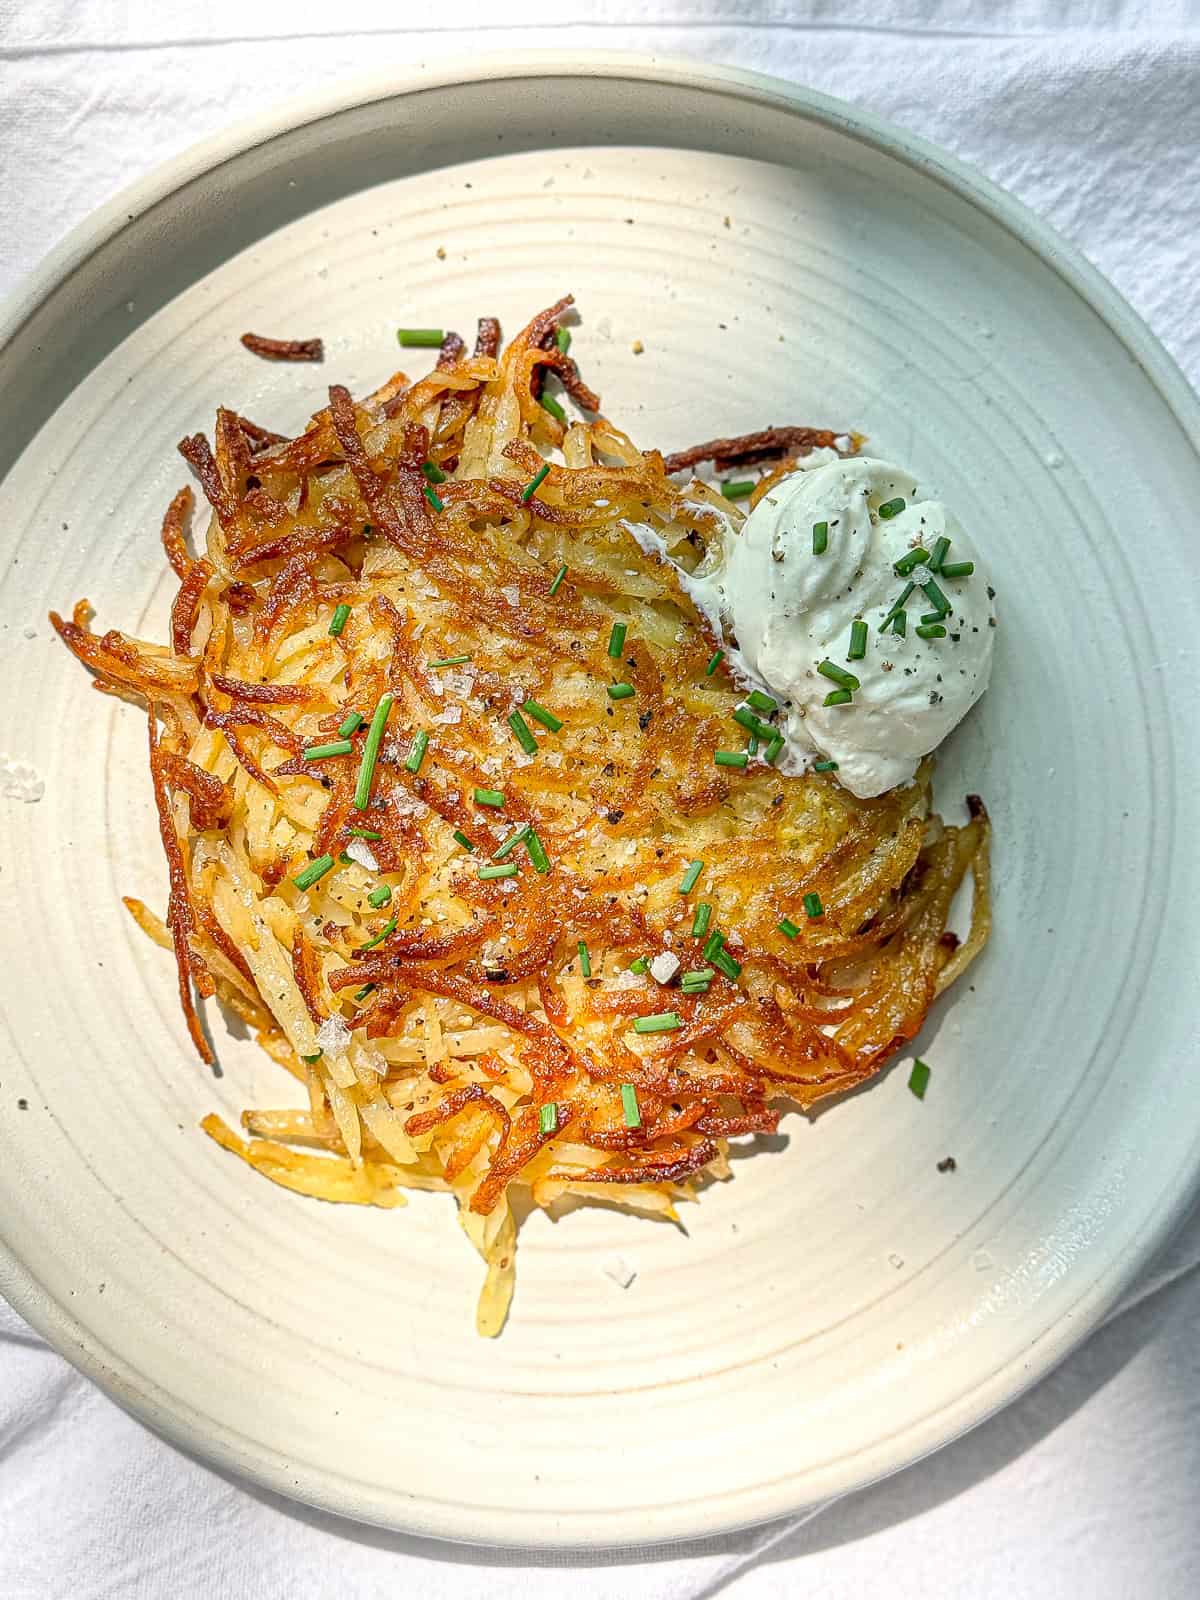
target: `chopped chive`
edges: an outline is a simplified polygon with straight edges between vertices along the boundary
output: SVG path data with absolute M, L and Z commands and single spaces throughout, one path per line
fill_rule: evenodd
M 307 891 L 334 867 L 334 858 L 327 853 L 316 858 L 297 875 L 293 880 L 295 887 L 302 891 Z
M 556 1102 L 549 1102 L 539 1107 L 539 1132 L 543 1135 L 549 1135 L 557 1132 L 558 1120 L 558 1110 Z
M 572 336 L 570 330 L 560 325 L 556 330 L 555 335 L 555 344 L 560 351 L 565 354 L 569 351 Z
M 423 494 L 429 504 L 435 512 L 440 512 L 444 510 L 444 503 L 431 485 L 427 483 L 423 488 Z
M 535 870 L 542 875 L 550 871 L 550 862 L 543 845 L 535 830 L 531 829 L 525 840 L 526 851 Z
M 974 562 L 970 560 L 944 564 L 940 569 L 941 575 L 946 578 L 953 579 L 970 576 L 975 571 Z
M 359 951 L 369 951 L 384 942 L 395 930 L 398 920 L 397 916 L 393 915 L 388 921 L 380 932 L 371 939 L 359 947 Z
M 440 347 L 445 337 L 444 330 L 427 328 L 397 328 L 397 340 L 403 348 L 435 348 Z
M 638 975 L 646 975 L 649 969 L 647 960 L 643 957 L 639 957 L 629 964 L 628 972 Z
M 703 948 L 703 955 L 706 960 L 711 961 L 721 952 L 725 942 L 725 936 L 718 930 L 712 930 Z
M 388 884 L 382 884 L 368 895 L 368 903 L 373 909 L 378 909 L 389 903 L 392 896 L 392 889 Z
M 371 841 L 377 841 L 382 839 L 382 835 L 379 831 L 356 827 L 351 827 L 347 830 L 350 837 L 356 837 Z
M 768 695 L 757 689 L 748 694 L 747 699 L 748 704 L 756 710 L 768 715 L 778 709 L 778 702 Z
M 514 710 L 507 719 L 508 723 L 517 741 L 528 755 L 536 755 L 538 751 L 538 744 L 520 711 Z
M 429 742 L 429 735 L 425 730 L 420 730 L 414 735 L 411 748 L 404 764 L 407 771 L 415 774 L 420 770 Z
M 942 638 L 946 636 L 946 627 L 940 623 L 920 624 L 915 631 L 918 636 L 924 639 Z
M 842 689 L 852 692 L 860 687 L 860 680 L 853 674 L 848 672 L 827 658 L 817 665 L 817 671 L 835 683 Z
M 822 661 L 817 670 L 823 677 L 832 678 L 832 682 L 837 683 L 838 689 L 849 699 L 859 685 L 859 681 L 852 672 L 845 672 L 831 661 Z M 846 701 L 837 701 L 826 696 L 826 706 L 845 706 Z
M 592 977 L 592 971 L 589 952 L 585 941 L 577 941 L 577 951 L 581 974 L 585 979 Z
M 775 731 L 771 726 L 762 722 L 748 706 L 739 706 L 732 714 L 732 719 L 750 732 L 768 739 L 774 735 Z
M 346 738 L 353 734 L 364 723 L 365 719 L 359 711 L 351 711 L 339 726 L 337 731 L 340 738 Z
M 552 395 L 544 391 L 540 399 L 541 406 L 562 425 L 566 423 L 566 414 L 562 406 Z
M 756 483 L 752 480 L 740 480 L 736 481 L 727 481 L 721 484 L 720 491 L 722 496 L 731 501 L 749 497 L 755 491 Z
M 548 475 L 550 470 L 550 464 L 546 463 L 538 471 L 530 482 L 524 486 L 521 492 L 521 500 L 526 503 L 532 498 L 538 488 Z
M 322 1058 L 323 1050 L 319 1048 L 315 1054 L 301 1056 L 301 1060 L 307 1064 L 314 1064 Z
M 759 742 L 758 736 L 754 733 L 750 733 L 747 742 L 746 750 L 748 757 L 753 758 L 758 754 Z
M 892 629 L 894 634 L 899 637 L 905 637 L 907 630 L 907 613 L 905 609 L 901 609 L 894 614 L 892 621 Z
M 628 1128 L 640 1128 L 642 1120 L 635 1086 L 627 1083 L 621 1085 L 621 1093 L 624 1123 Z M 662 1031 L 657 1029 L 639 1028 L 637 1023 L 656 1019 L 636 1019 L 635 1031 Z M 662 1013 L 663 1017 L 673 1016 L 673 1013 Z
M 356 1002 L 360 1002 L 369 996 L 377 987 L 375 983 L 371 982 L 363 986 L 360 990 L 356 991 L 353 997 Z
M 898 515 L 905 509 L 906 501 L 902 498 L 896 497 L 880 505 L 878 509 L 878 516 L 883 519 L 891 519 Z
M 932 578 L 922 583 L 922 589 L 933 607 L 937 609 L 942 616 L 948 615 L 952 609 L 950 602 L 937 583 Z
M 851 623 L 850 641 L 847 656 L 847 660 L 860 660 L 865 657 L 867 645 L 867 626 L 864 620 L 856 619 Z
M 742 970 L 742 965 L 724 949 L 719 949 L 710 959 L 715 967 L 732 981 L 736 981 Z
M 694 938 L 703 938 L 708 930 L 712 912 L 712 904 L 705 902 L 700 902 L 696 908 L 691 931 Z
M 834 760 L 824 760 L 814 763 L 812 770 L 815 772 L 825 772 L 838 770 L 839 766 L 838 762 Z
M 664 1012 L 634 1019 L 633 1027 L 635 1032 L 643 1034 L 671 1031 L 682 1027 L 682 1019 L 674 1012 Z M 626 1102 L 626 1118 L 628 1126 L 638 1126 L 637 1122 L 630 1121 L 630 1108 L 626 1090 L 633 1094 L 632 1086 L 622 1086 L 622 1095 Z M 636 1114 L 636 1101 L 633 1108 Z
M 937 573 L 943 570 L 943 563 L 951 543 L 949 537 L 941 536 L 934 543 L 927 565 L 928 572 Z
M 485 881 L 513 877 L 518 874 L 519 868 L 516 863 L 507 863 L 500 865 L 490 865 L 480 866 L 477 873 L 478 879 Z
M 473 791 L 473 797 L 476 804 L 499 809 L 504 807 L 505 799 L 503 792 L 495 790 L 476 787 Z
M 307 747 L 302 752 L 303 759 L 307 761 L 315 761 L 353 753 L 353 744 L 349 738 Z
M 931 1077 L 931 1069 L 922 1059 L 916 1058 L 907 1085 L 911 1092 L 919 1099 L 923 1099 Z
M 619 659 L 624 647 L 627 629 L 627 625 L 622 622 L 615 622 L 611 630 L 607 648 L 607 653 L 610 659 Z
M 558 570 L 551 584 L 548 594 L 552 597 L 556 594 L 564 579 L 568 569 L 565 563 Z
M 365 541 L 369 541 L 373 536 L 374 531 L 372 523 L 363 523 L 362 532 L 361 536 Z
M 909 551 L 894 563 L 893 569 L 897 576 L 908 576 L 918 565 L 929 562 L 929 553 L 922 547 L 918 546 Z
M 431 461 L 426 461 L 422 467 L 422 473 L 430 484 L 437 485 L 447 481 L 447 475 L 438 465 Z
M 763 753 L 763 760 L 770 765 L 774 764 L 783 748 L 785 743 L 783 735 L 777 732 L 772 738 Z
M 724 656 L 724 650 L 718 649 L 712 656 L 707 664 L 705 671 L 705 676 L 712 676 Z
M 563 726 L 562 721 L 556 716 L 538 703 L 527 699 L 522 708 L 524 712 L 552 732 L 559 732 Z
M 351 613 L 351 605 L 344 603 L 339 603 L 335 609 L 328 630 L 329 635 L 340 636 Z
M 853 695 L 850 690 L 841 689 L 832 691 L 825 696 L 823 703 L 825 707 L 850 704 L 853 700 Z
M 827 521 L 822 520 L 814 524 L 812 528 L 812 552 L 816 555 L 824 553 L 827 547 L 829 526 Z
M 806 915 L 811 919 L 818 919 L 824 917 L 824 909 L 819 894 L 811 892 L 804 896 L 803 903 Z
M 355 865 L 354 859 L 346 852 L 342 851 L 337 858 L 339 864 L 346 865 Z
M 682 896 L 691 892 L 699 878 L 704 868 L 704 863 L 702 859 L 698 858 L 689 863 L 679 884 L 678 891 Z
M 695 979 L 680 983 L 680 991 L 684 996 L 696 997 L 707 994 L 711 984 L 711 977 L 701 979 Z M 715 969 L 707 969 L 710 971 L 715 973 Z
M 364 746 L 363 755 L 354 797 L 354 808 L 360 811 L 365 810 L 369 803 L 376 764 L 393 698 L 389 692 L 381 697 L 373 715 Z
M 469 838 L 460 830 L 454 830 L 452 834 L 453 839 L 462 847 L 470 853 L 474 852 L 475 846 Z
M 529 832 L 532 825 L 527 822 L 520 825 L 493 853 L 492 859 L 497 861 L 502 860 L 511 853 L 514 848 L 524 839 Z
M 880 625 L 879 631 L 886 631 L 888 627 L 902 610 L 916 586 L 915 581 L 909 581 L 889 612 Z
M 430 670 L 462 665 L 472 660 L 471 654 L 466 653 L 455 656 L 430 660 L 428 666 Z
M 714 752 L 714 763 L 718 766 L 741 769 L 747 766 L 749 758 L 746 752 L 734 752 L 719 750 Z
M 941 623 L 945 614 L 935 610 L 921 615 L 920 620 L 920 624 L 927 625 Z
M 627 683 L 621 682 L 607 686 L 607 693 L 613 701 L 634 697 L 636 691 L 633 686 Z
M 793 940 L 799 936 L 800 930 L 799 926 L 786 917 L 783 917 L 777 925 L 778 931 L 782 932 L 788 939 Z
M 702 987 L 707 988 L 714 974 L 714 969 L 709 967 L 685 971 L 681 977 L 681 985 L 686 989 L 692 987 Z

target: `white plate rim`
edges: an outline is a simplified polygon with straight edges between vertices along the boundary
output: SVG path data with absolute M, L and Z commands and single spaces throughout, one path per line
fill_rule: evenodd
M 1090 307 L 1143 371 L 1200 457 L 1200 400 L 1158 338 L 1106 278 L 1049 224 L 969 164 L 885 119 L 826 94 L 755 72 L 636 52 L 546 50 L 481 54 L 470 63 L 450 62 L 354 77 L 327 88 L 288 99 L 180 152 L 100 206 L 67 234 L 0 306 L 0 357 L 47 300 L 99 250 L 180 188 L 279 136 L 364 105 L 425 91 L 502 79 L 592 77 L 694 89 L 772 108 L 852 138 L 932 179 L 977 208 L 1037 255 Z M 361 1484 L 331 1473 L 306 1468 L 162 1397 L 116 1351 L 108 1349 L 68 1308 L 43 1289 L 0 1238 L 0 1294 L 62 1355 L 131 1414 L 184 1451 L 283 1496 L 354 1519 L 457 1542 L 528 1548 L 528 1541 L 512 1539 L 501 1520 L 473 1533 L 387 1512 L 363 1501 Z M 987 1419 L 1034 1385 L 1082 1343 L 1117 1305 L 1150 1257 L 1165 1244 L 1200 1194 L 1200 1161 L 1181 1163 L 1139 1236 L 1138 1247 L 1105 1267 L 1034 1344 L 972 1389 L 871 1450 L 868 1470 L 851 1471 L 855 1457 L 843 1457 L 824 1501 L 905 1468 Z M 656 1543 L 710 1536 L 786 1516 L 816 1502 L 780 1491 L 778 1480 L 755 1513 L 720 1516 L 705 1505 L 704 1521 L 655 1528 Z M 611 1542 L 558 1537 L 551 1523 L 541 1548 L 611 1549 Z

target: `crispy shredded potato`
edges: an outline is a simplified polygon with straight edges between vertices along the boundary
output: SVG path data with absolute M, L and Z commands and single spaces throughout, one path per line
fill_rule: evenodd
M 583 407 L 600 406 L 554 338 L 570 297 L 537 316 L 502 352 L 497 323 L 483 319 L 474 353 L 448 334 L 435 369 L 415 383 L 399 374 L 358 404 L 339 386 L 301 435 L 287 440 L 222 408 L 212 446 L 199 434 L 180 444 L 213 510 L 202 555 L 188 551 L 189 490 L 171 501 L 161 539 L 179 584 L 167 647 L 89 628 L 86 601 L 53 625 L 103 688 L 149 707 L 149 764 L 170 882 L 165 920 L 126 900 L 143 931 L 174 948 L 186 1025 L 203 1060 L 214 1059 L 195 1001 L 214 994 L 254 1028 L 264 1049 L 306 1088 L 309 1109 L 247 1111 L 244 1139 L 210 1116 L 204 1131 L 273 1182 L 323 1200 L 396 1207 L 408 1188 L 452 1193 L 466 1234 L 487 1265 L 476 1326 L 498 1334 L 514 1289 L 516 1188 L 542 1207 L 596 1200 L 669 1221 L 706 1181 L 728 1177 L 727 1140 L 774 1129 L 787 1102 L 803 1108 L 864 1082 L 917 1032 L 935 995 L 964 969 L 988 936 L 987 816 L 977 799 L 963 828 L 931 816 L 929 762 L 910 786 L 861 802 L 825 773 L 783 778 L 760 758 L 741 772 L 713 765 L 741 696 L 723 670 L 706 671 L 716 643 L 667 562 L 643 553 L 626 523 L 650 525 L 676 560 L 693 568 L 734 510 L 700 482 L 674 483 L 659 452 L 642 452 L 601 415 L 565 426 L 539 401 L 549 374 Z M 793 427 L 699 446 L 676 461 L 757 459 L 860 436 Z M 691 927 L 701 901 L 725 942 L 706 990 L 683 992 L 680 974 L 711 965 Z M 951 900 L 968 870 L 974 875 L 972 932 L 962 945 L 946 927 Z M 681 965 L 666 985 L 631 967 L 669 951 Z M 480 877 L 513 833 L 528 829 L 501 857 L 514 875 Z M 672 1012 L 666 1032 L 635 1032 L 635 1018 Z M 377 709 L 385 720 L 372 777 L 368 748 Z M 809 892 L 825 907 L 818 920 L 795 914 Z M 687 895 L 679 880 L 694 859 L 704 868 Z M 801 926 L 793 941 L 776 927 L 790 913 Z M 627 630 L 614 658 L 608 653 L 614 622 Z

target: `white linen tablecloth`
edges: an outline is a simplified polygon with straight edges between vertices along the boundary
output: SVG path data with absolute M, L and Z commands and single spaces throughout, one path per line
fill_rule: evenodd
M 1200 1592 L 1200 1216 L 1192 1219 L 1114 1319 L 1033 1392 L 926 1463 L 797 1521 L 698 1544 L 584 1559 L 444 1546 L 357 1527 L 245 1487 L 181 1455 L 115 1408 L 0 1303 L 0 1595 L 5 1600 L 275 1600 L 325 1600 L 326 1596 L 525 1600 L 569 1592 L 573 1600 L 699 1600 L 703 1596 L 985 1600 L 1088 1596 L 1090 1600 L 1193 1600 Z M 351 74 L 504 48 L 648 49 L 774 72 L 857 102 L 949 147 L 1023 198 L 1085 251 L 1146 318 L 1195 383 L 1200 379 L 1200 6 L 1187 0 L 940 0 L 699 0 L 508 1 L 462 0 L 431 26 L 431 6 L 344 0 L 329 12 L 268 0 L 234 6 L 227 0 L 0 0 L 0 295 L 95 204 L 191 142 L 271 102 Z

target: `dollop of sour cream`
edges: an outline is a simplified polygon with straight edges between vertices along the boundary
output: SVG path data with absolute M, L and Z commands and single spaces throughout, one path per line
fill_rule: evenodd
M 867 457 L 840 458 L 823 450 L 772 488 L 737 529 L 731 521 L 720 543 L 685 587 L 722 633 L 734 678 L 765 689 L 781 705 L 775 721 L 786 742 L 775 765 L 784 772 L 805 771 L 821 758 L 837 762 L 837 779 L 858 797 L 874 797 L 911 780 L 921 759 L 939 745 L 988 687 L 995 634 L 991 587 L 977 550 L 951 512 L 940 501 L 924 499 L 913 476 L 893 464 Z M 900 576 L 894 566 L 919 549 L 932 555 L 941 538 L 951 541 L 935 574 L 922 561 Z M 858 681 L 848 702 L 825 704 L 840 682 L 818 670 L 823 662 Z M 905 633 L 881 626 L 913 583 L 904 601 Z M 866 624 L 865 654 L 852 660 L 852 623 Z M 944 635 L 922 636 L 917 630 L 946 604 L 950 608 L 934 625 L 946 628 Z M 973 563 L 971 572 L 955 574 L 960 563 Z

